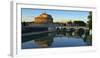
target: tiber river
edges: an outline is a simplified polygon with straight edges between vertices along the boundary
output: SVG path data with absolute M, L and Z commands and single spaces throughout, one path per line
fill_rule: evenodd
M 74 35 L 69 33 L 70 32 L 50 32 L 48 33 L 36 34 L 34 35 L 22 36 L 22 42 L 21 46 L 22 44 L 22 49 L 27 49 L 40 48 L 52 48 L 56 47 L 54 48 L 59 47 L 74 47 L 79 46 L 77 47 L 82 46 L 91 46 L 92 44 L 92 40 L 84 37 L 84 33 L 82 36 L 75 35 L 74 33 Z

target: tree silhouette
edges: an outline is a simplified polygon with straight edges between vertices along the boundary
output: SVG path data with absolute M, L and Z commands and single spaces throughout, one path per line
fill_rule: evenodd
M 88 25 L 89 29 L 92 29 L 92 12 L 90 11 L 88 16 L 89 22 L 88 20 Z
M 82 26 L 86 26 L 86 23 L 83 21 L 75 21 L 73 22 L 75 25 Z

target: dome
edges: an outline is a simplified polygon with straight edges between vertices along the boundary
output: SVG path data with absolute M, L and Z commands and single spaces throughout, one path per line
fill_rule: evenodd
M 53 19 L 52 16 L 46 13 L 43 13 L 39 15 L 40 16 L 35 17 L 35 23 L 53 23 Z
M 44 17 L 48 17 L 48 14 L 44 13 L 43 12 L 40 16 Z

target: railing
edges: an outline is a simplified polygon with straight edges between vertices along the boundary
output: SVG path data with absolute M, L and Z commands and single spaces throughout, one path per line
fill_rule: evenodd
M 68 29 L 72 28 L 77 29 L 81 28 L 84 29 L 90 29 L 88 27 L 84 26 L 56 26 L 56 28 L 64 28 Z

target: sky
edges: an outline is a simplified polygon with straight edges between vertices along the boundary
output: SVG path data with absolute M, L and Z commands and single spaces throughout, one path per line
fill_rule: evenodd
M 25 21 L 25 22 L 29 22 L 34 21 L 34 18 L 40 15 L 40 14 L 45 12 L 45 13 L 49 14 L 53 17 L 53 21 L 56 22 L 64 22 L 72 20 L 70 21 L 79 20 L 86 22 L 88 21 L 87 16 L 89 15 L 89 11 L 82 11 L 76 10 L 78 11 L 72 10 L 61 10 L 47 9 L 38 9 L 26 8 L 22 8 L 21 10 L 22 22 Z

